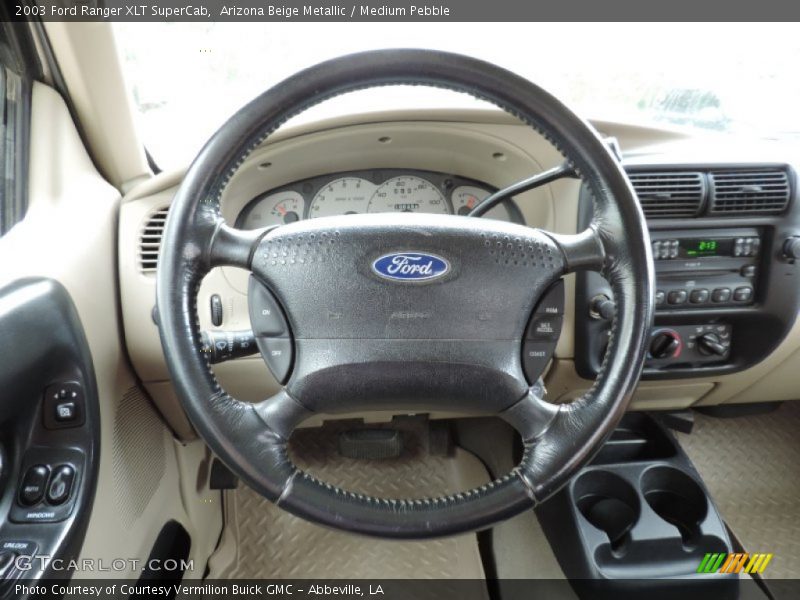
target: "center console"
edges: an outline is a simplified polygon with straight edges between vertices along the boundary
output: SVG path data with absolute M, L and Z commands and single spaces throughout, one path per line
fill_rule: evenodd
M 723 573 L 700 573 L 699 566 L 707 554 L 727 554 L 733 551 L 725 525 L 699 475 L 673 435 L 655 418 L 643 413 L 629 413 L 592 463 L 571 480 L 567 486 L 536 509 L 538 519 L 560 565 L 580 598 L 677 598 L 704 598 L 733 599 L 739 596 L 739 576 Z
M 796 263 L 800 255 L 800 214 L 795 171 L 785 165 L 695 166 L 690 167 L 626 165 L 647 219 L 656 276 L 655 287 L 655 315 L 642 379 L 684 378 L 740 371 L 766 358 L 784 338 L 794 322 L 800 306 L 800 274 Z M 580 273 L 576 280 L 576 368 L 581 376 L 594 379 L 603 360 L 615 307 L 610 285 L 599 273 Z M 591 221 L 591 196 L 584 192 L 579 208 L 579 231 Z

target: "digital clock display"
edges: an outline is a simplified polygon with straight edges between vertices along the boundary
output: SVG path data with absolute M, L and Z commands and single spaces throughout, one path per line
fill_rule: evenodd
M 687 257 L 731 256 L 732 251 L 732 246 L 733 240 L 729 239 L 680 239 L 681 255 Z
M 692 240 L 686 249 L 686 253 L 691 256 L 693 255 L 698 256 L 716 255 L 718 250 L 718 242 L 715 240 Z

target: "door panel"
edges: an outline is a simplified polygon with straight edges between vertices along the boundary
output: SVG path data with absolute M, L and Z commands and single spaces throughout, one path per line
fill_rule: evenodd
M 75 319 L 82 329 L 88 351 L 81 360 L 85 370 L 93 368 L 96 383 L 98 414 L 87 427 L 100 447 L 93 455 L 98 479 L 94 503 L 78 509 L 88 520 L 84 538 L 78 529 L 72 530 L 81 560 L 121 558 L 145 562 L 164 524 L 175 520 L 191 534 L 191 555 L 199 572 L 186 575 L 199 577 L 223 527 L 219 492 L 210 492 L 200 473 L 207 472 L 211 458 L 202 442 L 179 445 L 133 374 L 124 350 L 124 334 L 119 316 L 119 296 L 117 272 L 117 244 L 119 193 L 99 175 L 83 146 L 62 98 L 48 86 L 36 83 L 33 90 L 31 114 L 29 185 L 29 207 L 25 218 L 0 240 L 0 289 L 14 290 L 33 281 L 61 290 L 72 301 Z M 14 381 L 19 374 L 31 396 L 18 408 L 0 387 L 1 406 L 9 402 L 13 408 L 0 408 L 0 421 L 13 428 L 13 415 L 28 410 L 27 423 L 42 422 L 32 411 L 41 410 L 43 389 L 54 379 L 34 368 L 13 367 L 14 372 L 0 376 Z M 17 470 L 5 469 L 3 477 L 17 484 L 24 444 L 19 443 L 7 451 Z M 109 576 L 137 579 L 138 574 L 131 568 L 130 572 L 101 573 L 86 571 L 61 575 L 90 578 Z M 45 326 L 32 345 L 45 353 L 54 340 Z M 11 519 L 11 503 L 5 498 L 0 506 L 0 524 Z M 15 336 L 25 333 L 15 328 Z M 14 343 L 25 344 L 24 337 Z

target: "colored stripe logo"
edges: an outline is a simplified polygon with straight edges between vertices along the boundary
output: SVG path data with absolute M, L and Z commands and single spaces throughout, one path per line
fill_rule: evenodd
M 742 572 L 749 574 L 756 573 L 763 573 L 773 556 L 773 553 L 733 553 L 729 554 L 725 553 L 706 553 L 695 572 L 700 573 L 717 573 L 738 574 Z

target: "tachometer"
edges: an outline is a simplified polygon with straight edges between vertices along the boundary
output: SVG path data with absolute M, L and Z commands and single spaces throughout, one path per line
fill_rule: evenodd
M 241 225 L 243 229 L 251 230 L 273 225 L 292 223 L 301 219 L 303 214 L 304 200 L 300 193 L 293 191 L 285 191 L 268 195 L 257 202 L 247 213 Z
M 332 181 L 324 185 L 317 193 L 312 200 L 309 211 L 309 218 L 349 214 L 367 213 L 367 207 L 376 187 L 373 183 L 365 179 L 356 177 L 344 177 Z
M 376 190 L 369 203 L 368 212 L 372 213 L 381 212 L 415 212 L 449 214 L 450 209 L 444 196 L 434 184 L 422 178 L 411 176 L 401 176 L 387 180 Z
M 488 197 L 490 194 L 489 190 L 474 186 L 459 186 L 453 190 L 451 197 L 452 203 L 456 214 L 461 215 L 466 215 L 479 203 Z M 500 204 L 487 212 L 485 217 L 508 221 L 509 217 L 507 208 Z

